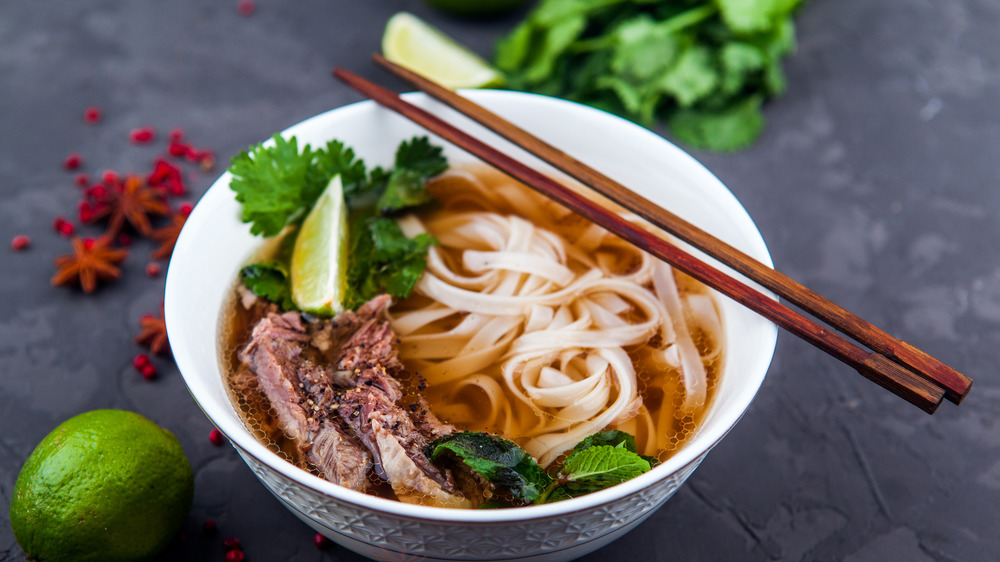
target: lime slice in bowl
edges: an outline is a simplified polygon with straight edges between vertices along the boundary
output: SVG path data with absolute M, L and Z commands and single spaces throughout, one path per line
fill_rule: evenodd
M 319 315 L 330 316 L 339 313 L 342 309 L 343 296 L 346 289 L 348 229 L 347 210 L 344 200 L 342 180 L 339 174 L 333 177 L 302 224 L 293 248 L 290 267 L 292 299 L 301 310 Z
M 407 12 L 399 12 L 388 20 L 384 33 L 382 43 L 383 54 L 388 60 L 428 77 L 449 88 L 477 88 L 502 86 L 505 77 L 485 60 L 417 17 Z

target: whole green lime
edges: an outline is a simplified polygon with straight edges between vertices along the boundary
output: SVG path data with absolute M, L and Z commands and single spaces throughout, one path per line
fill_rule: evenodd
M 527 3 L 529 0 L 424 0 L 429 4 L 446 12 L 456 15 L 467 17 L 484 17 L 496 15 L 513 10 Z
M 149 558 L 163 548 L 178 532 L 191 506 L 194 485 L 192 468 L 175 436 L 139 414 L 120 410 L 96 410 L 75 416 L 61 424 L 42 440 L 24 464 L 16 482 L 10 512 L 11 522 L 16 539 L 30 559 L 42 562 L 72 561 L 129 561 Z

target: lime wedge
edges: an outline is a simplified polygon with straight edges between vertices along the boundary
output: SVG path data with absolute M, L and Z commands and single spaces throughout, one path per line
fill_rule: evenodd
M 346 288 L 348 228 L 347 213 L 340 174 L 333 177 L 302 224 L 293 249 L 290 267 L 292 299 L 301 310 L 318 315 L 331 316 L 341 312 L 343 298 Z
M 501 86 L 504 82 L 504 76 L 486 61 L 468 49 L 412 14 L 405 12 L 399 12 L 390 18 L 386 26 L 382 42 L 383 54 L 388 60 L 428 77 L 449 88 L 475 88 Z

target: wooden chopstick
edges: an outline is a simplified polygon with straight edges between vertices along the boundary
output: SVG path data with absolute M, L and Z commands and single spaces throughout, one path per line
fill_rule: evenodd
M 933 413 L 941 403 L 944 393 L 942 389 L 880 355 L 863 349 L 736 279 L 691 256 L 664 238 L 626 220 L 618 214 L 480 141 L 424 110 L 401 99 L 397 94 L 343 69 L 334 68 L 333 75 L 381 105 L 398 113 L 590 220 L 731 298 L 856 369 L 862 375 L 929 413 Z
M 898 340 L 880 329 L 815 292 L 674 214 L 660 207 L 597 171 L 486 109 L 427 78 L 389 61 L 379 54 L 374 54 L 374 61 L 400 78 L 519 146 L 618 204 L 721 262 L 876 352 L 908 368 L 934 384 L 942 387 L 949 401 L 959 404 L 970 391 L 973 380 L 912 345 Z

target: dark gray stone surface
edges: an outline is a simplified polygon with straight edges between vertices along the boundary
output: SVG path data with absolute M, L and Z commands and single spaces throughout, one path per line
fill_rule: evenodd
M 995 560 L 1000 557 L 1000 385 L 995 368 L 1000 345 L 1000 5 L 996 0 L 811 0 L 799 16 L 800 51 L 788 62 L 789 93 L 767 107 L 768 128 L 756 147 L 733 155 L 695 154 L 730 187 L 758 223 L 779 268 L 905 340 L 919 345 L 977 379 L 975 389 L 960 409 L 947 404 L 932 418 L 907 405 L 807 345 L 783 333 L 765 386 L 745 417 L 668 505 L 629 535 L 584 560 Z M 150 244 L 136 243 L 122 279 L 91 296 L 49 285 L 53 258 L 69 248 L 50 228 L 57 214 L 74 215 L 78 191 L 61 165 L 64 155 L 77 150 L 94 176 L 104 169 L 144 171 L 165 145 L 133 146 L 125 140 L 131 128 L 151 124 L 161 133 L 182 126 L 193 143 L 214 149 L 223 165 L 233 153 L 307 117 L 359 98 L 329 77 L 331 67 L 339 64 L 392 84 L 367 62 L 388 16 L 404 8 L 416 12 L 483 53 L 517 18 L 481 23 L 445 18 L 414 0 L 260 2 L 253 17 L 239 16 L 235 1 L 124 2 L 93 0 L 34 2 L 0 1 L 0 241 L 28 233 L 35 242 L 24 254 L 0 249 L 0 560 L 24 560 L 9 526 L 7 510 L 18 468 L 39 440 L 59 422 L 84 410 L 111 406 L 138 411 L 176 432 L 197 471 L 197 492 L 184 539 L 171 546 L 159 560 L 223 560 L 221 537 L 239 536 L 250 560 L 356 560 L 360 557 L 336 547 L 320 554 L 311 543 L 312 533 L 265 491 L 229 446 L 213 447 L 206 438 L 212 427 L 195 405 L 170 361 L 158 360 L 160 379 L 147 384 L 131 368 L 138 318 L 159 308 L 164 280 L 143 275 Z M 80 115 L 90 103 L 104 108 L 105 119 L 99 126 L 84 126 Z M 193 198 L 205 190 L 221 167 L 192 181 Z M 221 532 L 214 539 L 199 532 L 205 518 L 217 520 Z

